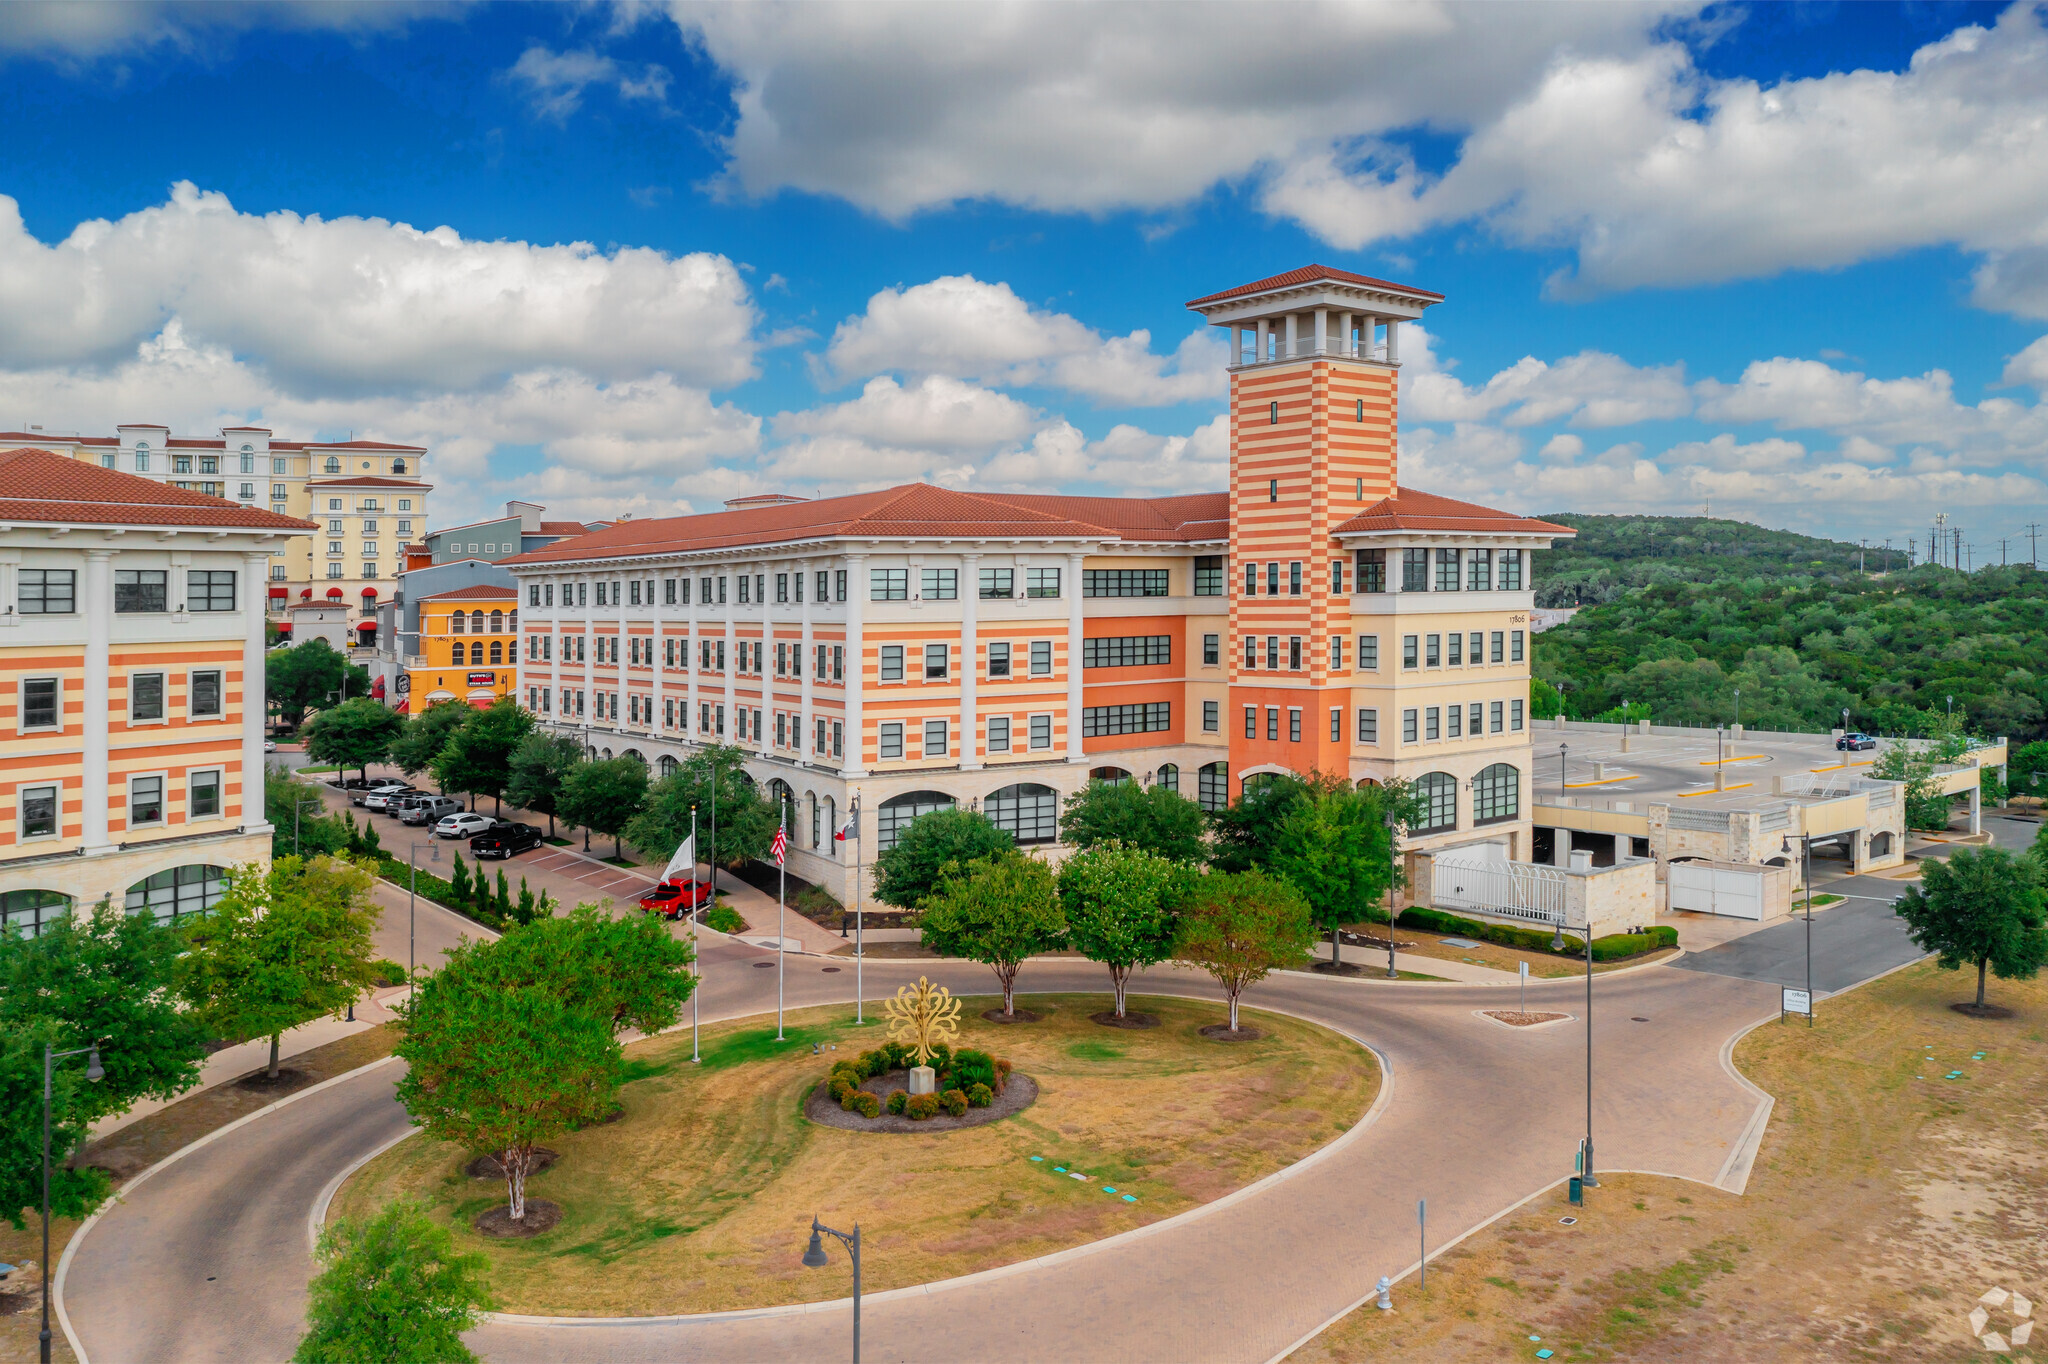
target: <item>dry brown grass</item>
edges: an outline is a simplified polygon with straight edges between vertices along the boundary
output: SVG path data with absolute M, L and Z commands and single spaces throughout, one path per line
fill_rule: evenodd
M 997 1026 L 977 1017 L 994 999 L 969 999 L 960 1042 L 1005 1056 L 1042 1086 L 1034 1107 L 989 1126 L 938 1134 L 891 1135 L 816 1127 L 800 1117 L 801 1098 L 834 1058 L 810 1054 L 813 1043 L 851 1052 L 883 1040 L 879 1025 L 855 1029 L 838 1007 L 792 1013 L 784 1047 L 752 1020 L 711 1031 L 702 1068 L 691 1066 L 686 1034 L 638 1042 L 628 1052 L 642 1076 L 624 1088 L 625 1120 L 551 1141 L 564 1158 L 529 1187 L 568 1210 L 561 1227 L 527 1242 L 484 1241 L 469 1228 L 477 1213 L 505 1198 L 503 1186 L 462 1176 L 468 1153 L 418 1137 L 402 1142 L 351 1179 L 336 1202 L 336 1215 L 360 1215 L 401 1193 L 426 1197 L 462 1243 L 492 1256 L 494 1287 L 508 1311 L 570 1315 L 684 1313 L 834 1298 L 847 1291 L 843 1272 L 809 1273 L 799 1265 L 812 1212 L 839 1228 L 863 1227 L 863 1287 L 877 1291 L 985 1269 L 1090 1241 L 1178 1213 L 1295 1162 L 1360 1120 L 1378 1089 L 1377 1063 L 1357 1044 L 1295 1019 L 1247 1010 L 1267 1036 L 1253 1043 L 1203 1040 L 1196 1029 L 1219 1020 L 1218 1006 L 1149 997 L 1131 1004 L 1163 1019 L 1154 1031 L 1109 1030 L 1087 1021 L 1104 996 L 1030 996 L 1029 1007 L 1049 1014 L 1040 1024 Z M 1052 1170 L 1055 1164 L 1095 1177 L 1084 1185 Z
M 1926 963 L 1820 1005 L 1815 1027 L 1765 1025 L 1738 1046 L 1737 1066 L 1778 1099 L 1748 1191 L 1741 1198 L 1689 1182 L 1643 1176 L 1612 1176 L 1576 1210 L 1555 1190 L 1432 1262 L 1427 1294 L 1404 1282 L 1391 1317 L 1368 1307 L 1347 1317 L 1294 1355 L 1298 1361 L 1408 1360 L 1471 1361 L 1527 1360 L 1549 1347 L 1557 1360 L 1671 1361 L 1956 1360 L 1991 1358 L 1969 1333 L 1967 1315 L 1982 1291 L 1997 1284 L 2048 1302 L 2048 1127 L 2040 1078 L 2048 1072 L 2048 980 L 1995 983 L 1995 999 L 2016 1009 L 2010 1020 L 1974 1021 L 1947 1008 L 1974 983 Z M 2038 1338 L 2010 1358 L 2048 1360 L 2048 1339 Z

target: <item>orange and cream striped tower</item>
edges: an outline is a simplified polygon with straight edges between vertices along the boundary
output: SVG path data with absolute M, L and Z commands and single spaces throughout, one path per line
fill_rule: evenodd
M 1437 293 L 1313 265 L 1192 301 L 1188 306 L 1231 334 L 1230 633 L 1230 771 L 1238 780 L 1267 771 L 1348 772 L 1353 744 L 1346 717 L 1353 692 L 1345 643 L 1350 637 L 1348 552 L 1333 534 L 1345 521 L 1397 493 L 1398 327 L 1443 298 Z

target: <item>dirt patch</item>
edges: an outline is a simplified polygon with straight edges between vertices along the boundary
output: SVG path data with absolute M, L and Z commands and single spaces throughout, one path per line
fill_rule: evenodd
M 1042 1015 L 1034 1011 L 1020 1008 L 1007 1015 L 998 1008 L 985 1011 L 980 1016 L 990 1022 L 1003 1025 L 1022 1023 L 1035 1023 L 1041 1020 Z
M 530 1239 L 552 1229 L 562 1220 L 563 1210 L 560 1205 L 546 1199 L 528 1198 L 525 1204 L 525 1217 L 517 1221 L 511 1218 L 509 1204 L 499 1203 L 476 1217 L 472 1225 L 481 1235 L 497 1239 Z
M 1103 1011 L 1089 1015 L 1091 1021 L 1102 1026 L 1121 1029 L 1139 1030 L 1152 1029 L 1160 1026 L 1160 1019 L 1155 1015 L 1127 1010 L 1121 1018 L 1111 1011 Z
M 805 1116 L 820 1125 L 856 1131 L 896 1133 L 941 1132 L 984 1126 L 1011 1116 L 1033 1105 L 1039 1094 L 1038 1084 L 1031 1076 L 1012 1073 L 1002 1093 L 995 1096 L 988 1108 L 970 1108 L 958 1119 L 943 1111 L 929 1119 L 917 1120 L 884 1111 L 874 1120 L 843 1109 L 829 1095 L 823 1082 L 815 1087 L 805 1101 Z M 866 1080 L 860 1088 L 885 1100 L 894 1090 L 907 1089 L 907 1072 L 896 1071 Z
M 1526 1027 L 1568 1019 L 1570 1015 L 1562 1013 L 1538 1012 L 1524 1012 L 1501 1010 L 1487 1010 L 1482 1012 L 1487 1017 L 1512 1027 Z
M 1348 962 L 1333 963 L 1326 960 L 1319 960 L 1312 963 L 1310 970 L 1316 973 L 1344 977 L 1355 977 L 1365 974 L 1365 968 L 1358 963 Z
M 1233 1030 L 1226 1025 L 1207 1025 L 1198 1029 L 1199 1035 L 1212 1040 L 1226 1042 L 1242 1042 L 1259 1040 L 1265 1034 L 1260 1030 L 1246 1025 Z
M 38 1288 L 15 1291 L 0 1291 L 0 1316 L 7 1316 L 30 1311 L 40 1306 L 40 1290 Z
M 2011 1018 L 2013 1011 L 2006 1007 L 1994 1004 L 1979 1005 L 1973 1002 L 1950 1003 L 1950 1008 L 1957 1013 L 1976 1019 L 1991 1020 Z
M 236 1087 L 248 1091 L 265 1093 L 274 1098 L 289 1094 L 314 1082 L 307 1072 L 293 1067 L 281 1067 L 276 1077 L 269 1076 L 265 1068 L 239 1078 L 232 1082 Z
M 464 1172 L 469 1178 L 501 1181 L 506 1178 L 505 1171 L 498 1155 L 493 1152 L 475 1157 L 464 1168 Z M 547 1147 L 535 1147 L 528 1173 L 529 1179 L 548 1169 L 560 1159 L 559 1153 Z

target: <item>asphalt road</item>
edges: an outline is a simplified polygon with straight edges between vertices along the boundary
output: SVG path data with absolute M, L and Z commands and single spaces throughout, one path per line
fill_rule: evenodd
M 1906 889 L 1901 883 L 1874 877 L 1845 877 L 1827 883 L 1824 892 L 1852 897 L 1812 914 L 1812 988 L 1824 994 L 1839 991 L 1926 955 L 1910 938 L 1890 902 Z M 1790 920 L 1709 949 L 1687 953 L 1672 964 L 1677 969 L 1803 988 L 1807 981 L 1807 923 L 1797 909 Z

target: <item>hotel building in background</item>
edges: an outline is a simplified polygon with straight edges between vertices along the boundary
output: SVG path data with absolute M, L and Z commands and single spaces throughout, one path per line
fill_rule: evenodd
M 518 582 L 519 697 L 548 727 L 580 736 L 594 755 L 634 754 L 662 773 L 706 743 L 744 745 L 753 779 L 793 803 L 793 872 L 847 896 L 852 851 L 831 833 L 858 798 L 867 863 L 917 814 L 954 805 L 976 807 L 1027 845 L 1058 845 L 1059 801 L 1089 780 L 1162 782 L 1214 810 L 1267 773 L 1323 771 L 1357 781 L 1411 780 L 1425 803 L 1407 846 L 1422 852 L 1475 843 L 1510 861 L 1530 858 L 1529 555 L 1571 529 L 1398 486 L 1398 330 L 1441 296 L 1345 272 L 1311 266 L 1189 304 L 1232 336 L 1230 488 L 1163 499 L 994 494 L 912 485 L 815 501 L 780 495 L 735 499 L 721 513 L 617 523 L 502 562 Z
M 267 575 L 274 550 L 308 534 L 305 521 L 38 449 L 0 450 L 0 908 L 8 925 L 30 934 L 55 917 L 101 900 L 170 920 L 211 905 L 235 864 L 269 861 L 271 832 L 263 811 Z

